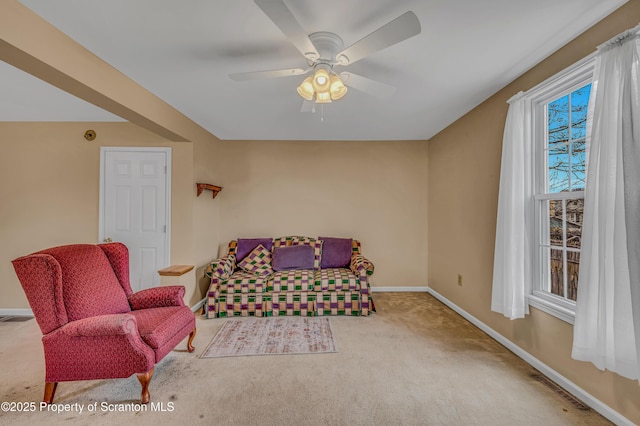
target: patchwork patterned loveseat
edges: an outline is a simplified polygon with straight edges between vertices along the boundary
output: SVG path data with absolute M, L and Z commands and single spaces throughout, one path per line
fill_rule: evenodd
M 207 296 L 207 318 L 234 316 L 268 316 L 291 315 L 312 316 L 335 315 L 367 315 L 374 309 L 368 277 L 374 272 L 374 265 L 362 255 L 360 243 L 356 240 L 341 238 L 288 236 L 279 238 L 245 239 L 234 240 L 229 243 L 227 255 L 211 262 L 204 273 L 212 279 Z

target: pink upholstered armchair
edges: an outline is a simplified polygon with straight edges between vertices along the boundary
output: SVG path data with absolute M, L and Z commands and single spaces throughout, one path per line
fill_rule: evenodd
M 13 264 L 43 335 L 46 372 L 44 402 L 52 404 L 58 382 L 128 377 L 135 373 L 142 386 L 141 403 L 148 403 L 150 398 L 148 389 L 155 365 L 189 334 L 187 346 L 190 353 L 194 350 L 192 343 L 196 331 L 194 314 L 183 302 L 184 286 L 155 287 L 133 293 L 129 281 L 129 256 L 127 247 L 120 243 L 96 245 L 80 244 L 52 248 L 15 259 Z

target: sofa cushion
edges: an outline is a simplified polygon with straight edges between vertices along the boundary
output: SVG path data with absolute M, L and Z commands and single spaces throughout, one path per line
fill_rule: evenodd
M 315 271 L 315 291 L 344 291 L 348 290 L 355 291 L 359 290 L 359 279 L 351 270 L 344 268 L 332 268 L 328 269 L 324 269 Z
M 276 271 L 269 279 L 267 285 L 267 291 L 271 292 L 300 291 L 310 291 L 314 289 L 315 282 L 314 279 L 314 270 L 309 270 L 297 269 L 293 270 Z
M 322 241 L 313 238 L 300 236 L 287 236 L 274 239 L 273 244 L 274 249 L 278 247 L 299 246 L 308 246 L 313 247 L 314 253 L 314 262 L 313 269 L 320 269 L 321 258 L 322 252 Z
M 281 247 L 277 247 L 273 249 L 272 264 L 274 271 L 279 271 L 295 269 L 314 269 L 314 248 L 306 245 L 297 245 L 299 246 Z
M 221 285 L 221 292 L 230 294 L 233 293 L 261 293 L 265 291 L 269 275 L 258 275 L 240 270 L 234 273 L 226 282 Z
M 321 268 L 344 268 L 349 266 L 352 254 L 352 239 L 344 238 L 322 237 L 318 237 L 323 243 L 322 247 Z
M 270 250 L 266 249 L 262 244 L 260 244 L 252 250 L 246 257 L 238 263 L 238 267 L 246 272 L 258 275 L 268 275 L 273 273 L 271 262 L 272 258 Z
M 236 257 L 237 262 L 239 262 L 245 258 L 251 251 L 259 245 L 263 245 L 267 250 L 271 251 L 273 243 L 271 238 L 264 238 L 244 239 L 240 238 L 237 240 Z

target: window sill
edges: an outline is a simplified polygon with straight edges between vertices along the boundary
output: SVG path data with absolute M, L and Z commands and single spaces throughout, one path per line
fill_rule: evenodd
M 560 319 L 573 325 L 575 317 L 575 313 L 573 310 L 565 308 L 543 298 L 539 297 L 535 295 L 529 295 L 528 298 L 529 305 L 533 307 L 543 311 Z

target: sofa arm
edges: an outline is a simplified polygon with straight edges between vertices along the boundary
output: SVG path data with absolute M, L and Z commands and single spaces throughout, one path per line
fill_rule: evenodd
M 137 292 L 131 295 L 128 300 L 132 310 L 146 309 L 159 307 L 176 306 L 184 306 L 184 302 L 183 298 L 185 293 L 185 287 L 177 285 L 179 286 L 168 286 L 148 288 Z
M 358 275 L 372 275 L 374 271 L 374 267 L 373 263 L 360 254 L 352 255 L 350 266 L 351 271 Z
M 127 313 L 123 314 L 114 314 L 94 316 L 70 322 L 58 329 L 57 332 L 72 337 L 89 337 L 123 335 L 131 334 L 133 333 L 138 334 L 137 322 L 133 315 Z
M 205 270 L 205 275 L 212 279 L 223 280 L 228 279 L 232 274 L 235 269 L 236 265 L 236 257 L 232 254 L 227 255 L 221 258 L 213 260 Z

